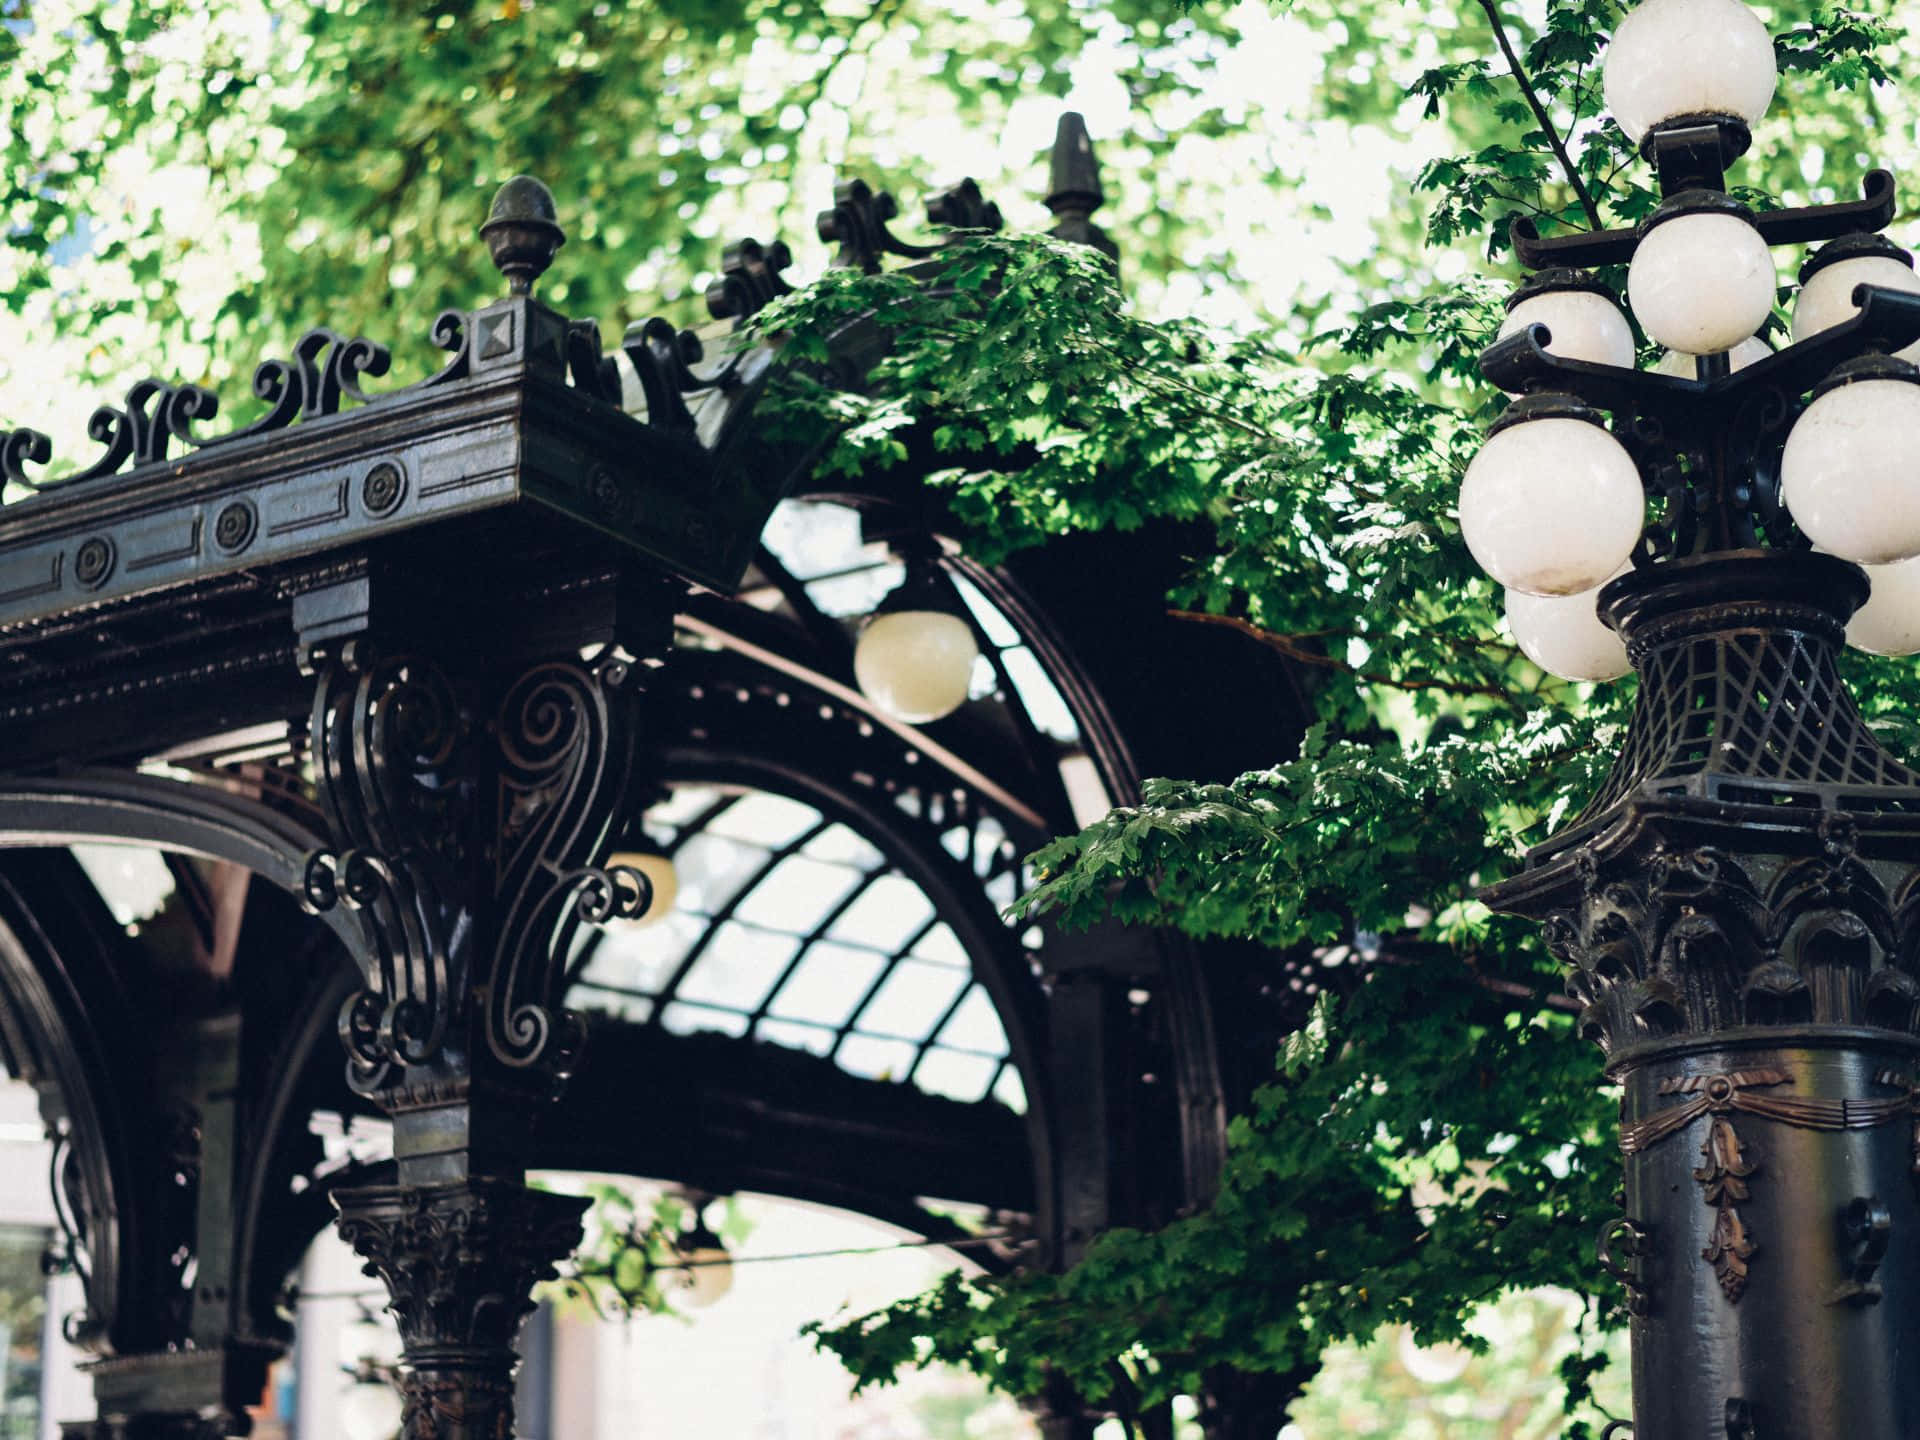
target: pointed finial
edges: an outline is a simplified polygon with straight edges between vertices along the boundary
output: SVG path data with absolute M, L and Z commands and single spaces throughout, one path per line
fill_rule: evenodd
M 487 221 L 479 229 L 488 246 L 495 266 L 508 279 L 511 295 L 530 295 L 533 285 L 550 265 L 558 249 L 565 243 L 565 234 L 558 223 L 554 197 L 545 185 L 529 175 L 517 175 L 503 184 L 495 194 Z
M 1051 233 L 1066 241 L 1089 245 L 1117 260 L 1119 247 L 1089 218 L 1105 201 L 1099 169 L 1083 116 L 1070 110 L 1061 116 L 1050 158 L 1050 191 L 1044 202 L 1057 219 Z

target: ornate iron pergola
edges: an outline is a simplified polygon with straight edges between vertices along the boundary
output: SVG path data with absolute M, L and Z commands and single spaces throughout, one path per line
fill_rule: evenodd
M 99 1437 L 235 1435 L 291 1334 L 282 1292 L 310 1241 L 331 1219 L 387 1285 L 406 1348 L 407 1436 L 510 1435 L 515 1335 L 534 1287 L 574 1250 L 585 1201 L 527 1186 L 529 1169 L 613 1172 L 822 1200 L 957 1240 L 925 1196 L 989 1207 L 1031 1238 L 985 1261 L 1063 1266 L 1103 1227 L 1161 1220 L 1210 1196 L 1230 1105 L 1258 1080 L 1311 983 L 1224 947 L 1206 958 L 1172 934 L 1114 928 L 1076 936 L 1003 920 L 1030 849 L 1161 772 L 1226 776 L 1267 756 L 1304 711 L 1280 662 L 1230 633 L 1182 627 L 1163 607 L 1178 552 L 1165 533 L 1072 537 L 994 568 L 975 562 L 924 480 L 931 448 L 909 436 L 910 462 L 827 492 L 754 422 L 772 353 L 726 337 L 787 286 L 785 245 L 729 247 L 702 336 L 654 320 L 630 329 L 616 350 L 532 293 L 564 238 L 546 190 L 523 176 L 503 186 L 482 232 L 510 293 L 433 325 L 445 367 L 414 384 L 379 389 L 389 352 L 371 341 L 317 328 L 255 373 L 256 419 L 216 434 L 217 398 L 198 386 L 144 379 L 88 426 L 104 454 L 64 478 L 42 479 L 53 442 L 26 428 L 0 435 L 0 473 L 33 493 L 0 510 L 0 1026 L 9 1070 L 37 1085 L 57 1147 L 54 1181 L 88 1306 L 70 1331 L 93 1352 Z M 992 682 L 949 720 L 910 727 L 869 705 L 853 681 L 850 619 L 878 597 L 902 548 L 932 539 L 976 629 Z M 163 851 L 192 931 L 185 946 L 120 926 L 68 847 L 90 841 Z M 892 233 L 893 200 L 850 180 L 818 223 L 842 266 L 930 256 Z M 1061 237 L 1113 250 L 1091 218 L 1103 195 L 1083 126 L 1066 117 L 1047 199 Z M 390 1117 L 393 1160 L 324 1171 L 313 1116 Z M 1272 1434 L 1278 1397 L 1225 1375 L 1205 1410 L 1218 1436 Z M 642 930 L 649 886 L 611 855 L 662 849 L 681 863 L 683 896 L 669 917 Z M 929 221 L 964 231 L 1001 223 L 970 180 L 928 200 Z M 1063 1394 L 1035 1398 L 1048 1436 L 1085 1436 L 1096 1419 Z M 833 341 L 854 384 L 878 342 L 858 324 Z

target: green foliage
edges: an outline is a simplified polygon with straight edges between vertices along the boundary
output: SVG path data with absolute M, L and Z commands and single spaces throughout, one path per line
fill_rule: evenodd
M 588 1213 L 586 1239 L 576 1251 L 563 1278 L 552 1285 L 564 1297 L 586 1302 L 601 1316 L 625 1317 L 641 1313 L 675 1313 L 674 1292 L 686 1284 L 688 1273 L 678 1241 L 699 1217 L 686 1197 L 672 1192 L 659 1193 L 647 1205 L 631 1186 L 594 1181 L 585 1188 L 593 1203 Z M 749 1229 L 731 1196 L 713 1205 L 720 1218 L 719 1235 L 731 1247 L 744 1238 Z

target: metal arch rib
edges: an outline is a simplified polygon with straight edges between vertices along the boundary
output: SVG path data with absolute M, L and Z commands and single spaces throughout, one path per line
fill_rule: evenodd
M 327 842 L 291 818 L 259 801 L 206 785 L 122 771 L 88 769 L 46 778 L 13 777 L 0 780 L 0 849 L 63 846 L 79 843 L 134 844 L 236 864 L 299 899 L 304 897 L 308 859 Z M 364 976 L 374 978 L 380 969 L 368 935 L 356 915 L 343 906 L 319 915 L 340 938 Z

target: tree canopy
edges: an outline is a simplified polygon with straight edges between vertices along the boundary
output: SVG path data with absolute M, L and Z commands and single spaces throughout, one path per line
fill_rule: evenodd
M 361 3 L 121 6 L 14 2 L 0 8 L 0 108 L 7 118 L 5 308 L 86 344 L 81 364 L 117 373 L 140 346 L 217 379 L 304 323 L 422 335 L 441 303 L 489 291 L 470 234 L 490 186 L 519 169 L 554 180 L 574 239 L 547 295 L 614 323 L 694 292 L 734 232 L 801 232 L 834 165 L 902 178 L 918 126 L 959 125 L 982 137 L 983 182 L 1031 165 L 992 146 L 1018 104 L 1067 92 L 1097 63 L 1125 88 L 1125 131 L 1099 137 L 1120 201 L 1101 221 L 1124 243 L 1128 290 L 1095 253 L 1039 238 L 973 239 L 942 252 L 943 285 L 833 271 L 758 317 L 799 363 L 851 312 L 880 315 L 893 344 L 860 396 L 819 388 L 803 362 L 784 368 L 780 419 L 838 435 L 823 464 L 852 471 L 895 458 L 905 426 L 924 426 L 955 460 L 938 478 L 982 554 L 1164 515 L 1208 525 L 1215 542 L 1168 603 L 1202 623 L 1239 627 L 1311 674 L 1314 723 L 1302 750 L 1225 785 L 1156 779 L 1142 801 L 1042 850 L 1029 908 L 1075 924 L 1106 915 L 1283 947 L 1365 943 L 1379 952 L 1364 984 L 1318 1008 L 1234 1130 L 1218 1202 L 1155 1233 L 1110 1232 L 1068 1274 L 949 1281 L 931 1294 L 817 1332 L 865 1384 L 933 1359 L 968 1365 L 1019 1394 L 1041 1387 L 1040 1358 L 1124 1414 L 1232 1368 L 1305 1384 L 1330 1344 L 1405 1323 L 1424 1341 L 1462 1338 L 1472 1305 L 1506 1290 L 1552 1283 L 1588 1294 L 1595 1328 L 1620 1320 L 1590 1245 L 1618 1175 L 1606 1096 L 1530 928 L 1491 917 L 1471 896 L 1579 807 L 1616 747 L 1633 687 L 1554 681 L 1521 656 L 1502 627 L 1499 592 L 1470 562 L 1454 511 L 1460 471 L 1501 401 L 1473 369 L 1512 276 L 1506 221 L 1524 213 L 1549 230 L 1632 223 L 1654 203 L 1647 172 L 1601 106 L 1599 56 L 1622 8 L 1609 0 L 1180 6 L 1171 0 L 792 3 L 788 0 L 438 4 L 400 12 Z M 1845 198 L 1872 164 L 1913 172 L 1915 110 L 1890 82 L 1913 64 L 1884 0 L 1856 9 L 1788 2 L 1762 11 L 1776 33 L 1782 90 L 1738 176 L 1755 206 Z M 1366 216 L 1364 243 L 1308 254 L 1338 230 L 1313 148 L 1384 162 L 1415 197 Z M 1850 660 L 1868 714 L 1892 729 L 1920 710 L 1912 665 Z M 1246 79 L 1252 44 L 1296 46 L 1308 74 L 1289 113 L 1267 114 Z M 1598 1351 L 1589 1344 L 1564 1364 L 1572 1436 L 1592 1433 L 1582 1400 Z M 1258 225 L 1222 232 L 1247 183 L 1281 197 Z M 23 403 L 17 370 L 0 403 Z

